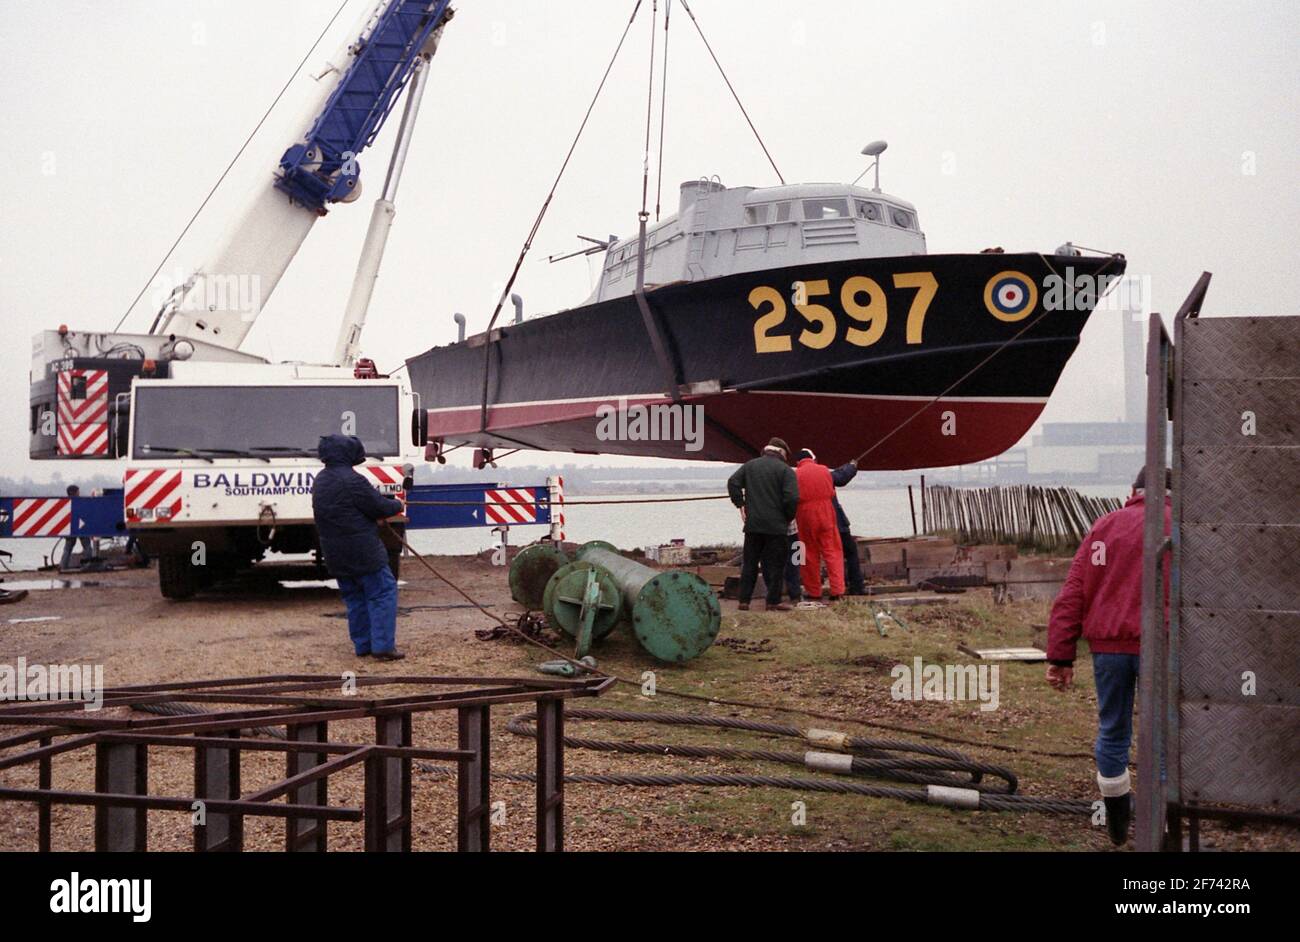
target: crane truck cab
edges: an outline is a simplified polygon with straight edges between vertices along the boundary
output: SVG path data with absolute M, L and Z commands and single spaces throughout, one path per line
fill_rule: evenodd
M 167 379 L 138 378 L 131 384 L 128 428 L 125 442 L 124 507 L 126 525 L 147 552 L 157 556 L 161 594 L 181 600 L 271 553 L 301 554 L 319 551 L 311 503 L 312 485 L 320 465 L 316 452 L 320 436 L 335 433 L 355 435 L 363 442 L 368 459 L 354 470 L 382 493 L 404 499 L 410 456 L 403 456 L 407 417 L 419 415 L 405 381 L 341 368 L 292 364 L 248 364 L 175 362 Z M 412 447 L 418 442 L 419 426 L 410 428 Z

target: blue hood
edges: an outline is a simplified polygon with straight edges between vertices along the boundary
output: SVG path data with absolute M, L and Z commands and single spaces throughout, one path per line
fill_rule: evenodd
M 343 466 L 350 467 L 362 463 L 366 458 L 364 446 L 357 436 L 348 436 L 337 433 L 320 437 L 318 448 L 318 458 L 327 466 Z

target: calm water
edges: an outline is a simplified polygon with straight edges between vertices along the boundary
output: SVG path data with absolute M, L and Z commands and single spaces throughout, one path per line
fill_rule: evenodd
M 566 510 L 566 539 L 578 542 L 601 538 L 625 549 L 666 543 L 674 539 L 684 539 L 688 545 L 739 544 L 742 540 L 740 515 L 728 499 L 671 503 L 632 503 L 659 497 L 688 495 L 632 495 L 628 496 L 595 496 L 586 499 L 627 501 L 623 504 L 569 505 Z M 906 488 L 871 490 L 850 486 L 837 492 L 857 535 L 900 536 L 913 533 Z M 450 531 L 418 531 L 411 544 L 422 551 L 443 554 L 475 553 L 494 543 L 490 529 Z M 525 544 L 545 535 L 546 527 L 520 527 L 510 529 L 510 543 Z M 919 491 L 916 495 L 918 526 L 920 518 Z M 579 495 L 570 495 L 571 500 L 582 501 Z
M 740 514 L 726 499 L 672 503 L 636 503 L 663 495 L 596 496 L 587 499 L 627 502 L 587 506 L 569 505 L 566 511 L 566 539 L 578 542 L 601 538 L 627 550 L 682 539 L 689 545 L 738 544 L 742 541 Z M 890 537 L 910 535 L 913 531 L 906 488 L 871 489 L 849 486 L 837 492 L 857 536 Z M 411 545 L 429 555 L 461 555 L 479 552 L 495 543 L 490 527 L 473 529 L 412 531 Z M 8 562 L 13 569 L 35 569 L 52 551 L 54 540 L 0 540 L 0 548 L 15 554 Z M 523 545 L 547 534 L 545 526 L 512 527 L 509 538 L 512 544 Z M 1111 496 L 1127 495 L 1126 487 L 1081 487 L 1083 493 Z M 920 522 L 919 488 L 915 491 L 917 526 Z M 571 500 L 583 500 L 579 495 L 570 495 Z

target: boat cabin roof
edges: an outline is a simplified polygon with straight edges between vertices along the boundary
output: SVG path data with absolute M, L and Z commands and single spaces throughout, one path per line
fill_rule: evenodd
M 764 187 L 725 187 L 716 177 L 687 181 L 680 186 L 679 211 L 647 229 L 646 287 L 685 281 L 698 281 L 746 271 L 788 267 L 809 262 L 925 254 L 927 248 L 914 205 L 891 194 L 843 183 L 806 183 Z M 606 251 L 600 280 L 586 304 L 632 294 L 640 248 L 637 236 L 613 242 Z

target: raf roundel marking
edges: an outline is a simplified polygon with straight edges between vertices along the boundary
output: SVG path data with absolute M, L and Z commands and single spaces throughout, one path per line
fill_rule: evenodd
M 1016 271 L 1004 271 L 990 278 L 985 287 L 984 300 L 987 310 L 996 318 L 1005 322 L 1017 322 L 1028 316 L 1035 308 L 1038 298 L 1037 286 L 1027 275 Z

